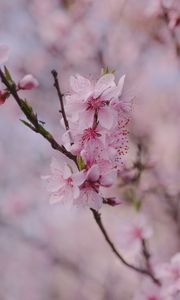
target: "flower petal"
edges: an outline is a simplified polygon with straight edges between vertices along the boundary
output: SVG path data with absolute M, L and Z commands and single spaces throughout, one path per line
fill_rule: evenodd
M 115 86 L 114 78 L 115 78 L 113 74 L 107 74 L 103 76 L 97 81 L 97 82 L 95 86 L 94 97 L 96 98 L 100 96 L 103 92 L 112 87 Z
M 117 112 L 113 109 L 107 106 L 108 107 L 104 107 L 99 110 L 98 115 L 98 120 L 100 125 L 105 128 L 109 130 L 110 129 L 113 127 L 113 123 L 114 125 L 116 121 L 117 123 Z

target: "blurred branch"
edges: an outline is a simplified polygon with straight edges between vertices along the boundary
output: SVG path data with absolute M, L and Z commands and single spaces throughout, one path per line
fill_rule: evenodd
M 112 251 L 121 262 L 122 263 L 127 267 L 134 271 L 146 276 L 150 277 L 155 284 L 160 285 L 160 284 L 159 280 L 155 278 L 154 274 L 149 270 L 142 269 L 131 264 L 126 261 L 123 257 L 118 251 L 114 245 L 105 229 L 101 219 L 101 214 L 95 210 L 93 209 L 91 209 L 92 212 L 95 220 L 104 237 L 106 241 L 109 245 Z
M 142 240 L 142 252 L 146 263 L 146 267 L 148 271 L 152 273 L 152 269 L 151 267 L 150 260 L 151 256 L 148 249 L 146 241 L 143 239 Z

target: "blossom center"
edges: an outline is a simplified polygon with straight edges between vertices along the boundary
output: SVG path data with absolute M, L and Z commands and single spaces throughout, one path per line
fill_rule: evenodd
M 97 130 L 93 128 L 88 128 L 84 130 L 82 140 L 84 141 L 88 141 L 92 139 L 95 139 L 98 135 Z
M 72 187 L 72 178 L 71 177 L 67 177 L 69 178 L 65 179 L 65 181 L 67 185 L 71 185 Z
M 87 110 L 96 110 L 96 111 L 98 110 L 105 105 L 105 102 L 102 98 L 102 97 L 95 98 L 92 96 L 91 95 L 87 101 Z

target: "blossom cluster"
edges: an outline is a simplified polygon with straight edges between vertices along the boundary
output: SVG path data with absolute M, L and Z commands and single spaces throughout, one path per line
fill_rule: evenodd
M 96 82 L 92 82 L 88 79 L 78 74 L 70 78 L 71 93 L 65 96 L 65 109 L 68 121 L 68 127 L 62 138 L 64 147 L 76 157 L 77 165 L 71 162 L 67 162 L 63 159 L 59 161 L 53 161 L 51 165 L 51 175 L 45 176 L 51 196 L 51 202 L 56 202 L 60 201 L 82 206 L 86 206 L 98 210 L 102 205 L 105 200 L 103 194 L 103 189 L 113 186 L 116 182 L 118 174 L 122 171 L 123 163 L 122 156 L 127 152 L 128 146 L 127 131 L 126 126 L 129 120 L 129 116 L 131 109 L 131 100 L 127 99 L 123 96 L 123 89 L 125 76 L 122 76 L 117 85 L 115 82 L 115 77 L 113 73 L 107 73 L 103 75 Z M 117 204 L 119 200 L 116 197 L 108 198 L 109 203 Z

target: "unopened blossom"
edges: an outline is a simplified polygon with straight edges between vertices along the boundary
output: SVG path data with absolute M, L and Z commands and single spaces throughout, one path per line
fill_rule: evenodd
M 162 283 L 163 295 L 168 298 L 164 298 L 167 299 L 180 299 L 177 297 L 180 297 L 180 252 L 178 253 L 172 257 L 169 263 L 165 263 L 161 265 L 157 266 L 156 275 Z
M 1 44 L 0 45 L 0 65 L 5 63 L 8 59 L 9 55 L 9 47 L 7 45 Z
M 126 249 L 132 250 L 135 255 L 140 253 L 142 249 L 142 242 L 143 240 L 147 240 L 151 237 L 153 233 L 152 229 L 148 223 L 146 218 L 145 215 L 141 214 L 137 214 L 136 216 L 132 217 L 123 223 L 124 222 L 122 222 L 120 230 L 120 242 L 122 246 Z
M 29 74 L 28 74 L 24 76 L 20 81 L 18 85 L 19 88 L 25 90 L 30 90 L 35 88 L 39 86 L 39 84 L 37 80 L 33 75 Z
M 0 89 L 0 105 L 4 104 L 6 100 L 9 96 L 9 92 L 5 90 L 1 91 Z

